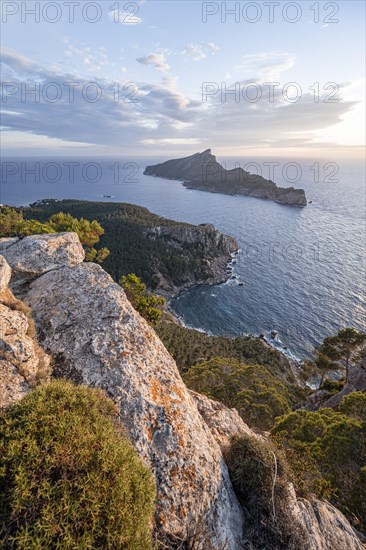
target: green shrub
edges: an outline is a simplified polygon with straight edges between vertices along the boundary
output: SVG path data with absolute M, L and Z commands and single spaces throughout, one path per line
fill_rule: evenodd
M 357 420 L 365 422 L 366 418 L 366 392 L 354 392 L 344 397 L 339 407 L 340 412 Z
M 139 550 L 151 548 L 150 537 L 150 525 L 154 507 L 155 487 L 150 472 L 137 456 L 131 444 L 121 432 L 114 403 L 100 391 L 83 387 L 76 387 L 66 381 L 55 381 L 48 385 L 37 388 L 21 401 L 8 409 L 0 419 L 0 525 L 3 547 L 7 549 L 14 548 L 23 550 L 52 548 L 65 550 L 102 548 Z
M 297 489 L 301 492 L 314 492 L 320 497 L 324 496 L 329 498 L 350 520 L 359 530 L 366 530 L 366 478 L 365 474 L 366 456 L 366 428 L 365 405 L 366 399 L 364 394 L 357 392 L 346 397 L 341 404 L 339 412 L 329 409 L 321 409 L 316 412 L 298 410 L 279 419 L 271 432 L 278 445 L 283 449 L 295 475 Z
M 145 284 L 141 280 L 141 279 L 134 274 L 130 274 L 127 276 L 121 276 L 119 283 L 123 288 L 129 300 L 133 306 L 149 323 L 153 325 L 159 321 L 162 315 L 162 308 L 165 303 L 165 299 L 161 297 L 148 292 Z
M 275 418 L 290 412 L 290 392 L 286 386 L 269 372 L 265 367 L 258 365 L 244 365 L 233 359 L 223 359 L 218 357 L 192 367 L 183 377 L 188 387 L 193 390 L 204 394 L 213 399 L 221 401 L 227 406 L 236 408 L 242 417 L 250 426 L 264 430 L 270 429 L 274 424 Z
M 303 548 L 303 533 L 290 514 L 288 503 L 289 495 L 288 490 L 289 472 L 285 461 L 278 451 L 274 452 L 274 448 L 269 441 L 261 441 L 249 436 L 243 436 L 233 439 L 226 456 L 229 472 L 234 488 L 246 514 L 248 524 L 246 530 L 246 535 L 255 548 L 276 548 L 276 550 L 286 550 Z

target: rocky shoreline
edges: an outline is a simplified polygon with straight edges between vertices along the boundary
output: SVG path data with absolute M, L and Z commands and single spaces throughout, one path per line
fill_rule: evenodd
M 184 291 L 197 285 L 206 285 L 211 286 L 221 284 L 227 281 L 231 275 L 228 270 L 228 266 L 239 249 L 239 244 L 235 238 L 221 233 L 211 224 L 203 224 L 196 226 L 167 226 L 150 228 L 146 230 L 146 236 L 150 239 L 163 239 L 170 247 L 183 250 L 186 247 L 195 246 L 199 245 L 200 249 L 197 253 L 197 261 L 204 264 L 204 270 L 200 265 L 200 269 L 185 272 L 185 277 L 179 284 L 159 273 L 160 279 L 155 291 L 162 296 L 169 300 L 176 297 Z

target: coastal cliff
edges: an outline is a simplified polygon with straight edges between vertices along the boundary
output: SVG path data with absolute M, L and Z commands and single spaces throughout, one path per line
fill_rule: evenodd
M 109 248 L 111 254 L 102 265 L 116 282 L 123 275 L 133 273 L 140 277 L 150 288 L 167 298 L 175 296 L 185 288 L 199 284 L 218 284 L 228 279 L 227 265 L 231 259 L 231 254 L 239 249 L 239 245 L 235 238 L 223 234 L 210 224 L 195 225 L 174 221 L 155 215 L 145 208 L 131 204 L 98 202 L 71 200 L 46 200 L 38 202 L 23 210 L 25 216 L 44 221 L 54 214 L 62 211 L 76 217 L 90 220 L 94 219 L 101 223 L 105 232 L 100 241 L 100 246 Z
M 1 349 L 9 352 L 0 358 L 1 372 L 7 371 L 7 390 L 0 403 L 1 408 L 25 395 L 35 383 L 47 383 L 47 375 L 38 381 L 30 375 L 39 364 L 41 353 L 37 352 L 38 360 L 33 360 L 37 344 L 29 340 L 27 315 L 16 310 L 13 301 L 17 300 L 19 307 L 30 308 L 36 323 L 44 356 L 52 357 L 53 377 L 71 379 L 76 383 L 104 390 L 116 404 L 120 419 L 137 452 L 155 475 L 157 494 L 155 521 L 160 541 L 164 541 L 164 548 L 177 548 L 172 541 L 185 541 L 189 533 L 194 532 L 196 548 L 218 550 L 239 550 L 248 547 L 245 514 L 234 492 L 225 461 L 225 451 L 232 437 L 244 435 L 255 440 L 264 438 L 255 434 L 235 411 L 187 389 L 181 378 L 175 363 L 153 330 L 131 306 L 124 292 L 99 265 L 84 262 L 84 252 L 75 233 L 0 240 L 0 299 L 2 319 Z M 303 544 L 298 550 L 361 550 L 362 545 L 348 521 L 337 509 L 325 502 L 297 498 L 292 488 L 288 485 L 285 505 L 289 520 L 302 532 Z M 21 291 L 25 304 L 12 296 L 11 289 Z M 29 369 L 23 369 L 28 363 L 18 353 L 28 351 Z
M 303 207 L 307 205 L 307 201 L 304 190 L 300 189 L 278 187 L 273 181 L 267 180 L 261 176 L 251 174 L 240 168 L 228 170 L 218 163 L 215 156 L 208 149 L 201 153 L 197 153 L 188 157 L 170 160 L 163 163 L 146 167 L 144 174 L 164 178 L 183 181 L 183 185 L 187 188 L 232 195 L 241 195 L 273 200 L 282 204 L 293 206 Z

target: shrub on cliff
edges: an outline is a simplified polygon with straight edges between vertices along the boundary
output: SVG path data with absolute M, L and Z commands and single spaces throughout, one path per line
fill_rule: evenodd
M 227 463 L 231 479 L 235 490 L 244 510 L 248 524 L 246 531 L 249 547 L 262 548 L 275 548 L 279 550 L 298 549 L 303 547 L 303 533 L 290 514 L 288 503 L 289 499 L 288 487 L 289 473 L 285 460 L 273 446 L 269 441 L 261 441 L 249 436 L 243 436 L 233 439 L 225 458 Z
M 100 391 L 83 387 L 76 387 L 66 381 L 57 381 L 34 390 L 20 402 L 8 409 L 0 419 L 0 492 L 2 496 L 0 503 L 0 530 L 4 548 L 30 549 L 47 548 L 69 549 L 116 548 L 139 550 L 151 548 L 150 525 L 154 507 L 155 488 L 150 472 L 137 456 L 131 444 L 122 433 L 117 421 L 117 415 L 113 402 Z
M 22 212 L 9 207 L 0 207 L 0 237 L 19 237 L 21 238 L 32 235 L 49 233 L 72 232 L 76 232 L 79 237 L 81 244 L 84 246 L 86 254 L 86 260 L 101 263 L 109 256 L 110 252 L 107 248 L 95 249 L 94 245 L 98 243 L 101 237 L 104 233 L 102 226 L 95 220 L 89 221 L 82 218 L 77 219 L 68 214 L 61 212 L 53 215 L 48 219 L 43 222 L 33 219 L 24 219 Z
M 278 420 L 272 432 L 278 445 L 284 450 L 294 473 L 297 489 L 301 492 L 314 492 L 319 496 L 327 496 L 350 520 L 360 530 L 366 530 L 366 418 L 365 414 L 366 404 L 366 393 L 356 392 L 344 398 L 337 412 L 331 409 L 321 409 L 316 412 L 298 410 L 289 414 Z M 304 462 L 312 466 L 304 469 Z M 328 495 L 323 492 L 327 486 Z
M 141 280 L 141 279 L 134 274 L 130 274 L 127 276 L 122 276 L 119 283 L 123 288 L 129 300 L 133 306 L 150 324 L 154 324 L 159 321 L 162 315 L 162 307 L 165 303 L 164 298 L 155 295 L 147 291 L 146 285 Z
M 289 392 L 285 385 L 272 375 L 265 367 L 258 365 L 244 365 L 233 359 L 215 358 L 192 367 L 183 377 L 188 387 L 193 390 L 206 395 L 210 398 L 221 401 L 227 406 L 236 408 L 246 423 L 253 427 L 268 431 L 274 424 L 275 418 L 290 412 L 289 401 Z

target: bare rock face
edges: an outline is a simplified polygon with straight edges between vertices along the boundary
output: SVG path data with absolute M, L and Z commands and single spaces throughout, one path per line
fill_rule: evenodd
M 7 288 L 8 285 L 10 281 L 11 275 L 11 269 L 4 257 L 0 255 L 0 293 Z
M 17 289 L 28 283 L 37 277 L 49 271 L 65 266 L 73 266 L 79 264 L 84 260 L 85 254 L 82 246 L 76 233 L 62 233 L 58 234 L 53 234 L 29 236 L 22 239 L 4 239 L 2 253 L 12 270 L 11 288 Z
M 299 498 L 297 513 L 305 528 L 309 536 L 307 550 L 365 550 L 366 546 L 358 539 L 353 528 L 343 514 L 329 503 L 315 499 L 310 501 Z
M 6 237 L 4 238 L 0 238 L 0 253 L 8 248 L 20 240 L 19 238 L 15 237 Z
M 24 396 L 37 381 L 40 374 L 40 364 L 46 371 L 49 366 L 49 358 L 38 348 L 37 344 L 29 334 L 30 328 L 30 323 L 24 312 L 19 309 L 26 306 L 15 298 L 6 286 L 10 279 L 11 273 L 10 267 L 2 256 L 0 256 L 0 370 L 0 408 L 5 407 Z
M 199 413 L 180 376 L 175 363 L 155 333 L 130 305 L 123 291 L 99 265 L 89 263 L 72 267 L 65 267 L 45 274 L 32 283 L 27 298 L 44 337 L 43 345 L 56 359 L 55 374 L 106 390 L 119 407 L 121 419 L 141 457 L 150 464 L 156 476 L 158 492 L 157 521 L 160 532 L 168 537 L 173 535 L 184 538 L 186 532 L 194 527 L 192 521 L 205 518 L 203 542 L 197 548 L 214 550 L 224 547 L 230 550 L 241 549 L 243 529 L 242 512 L 232 488 L 226 467 L 219 447 Z
M 232 437 L 246 435 L 256 438 L 262 438 L 251 430 L 239 415 L 236 409 L 230 409 L 221 403 L 213 400 L 201 394 L 190 390 L 189 393 L 195 402 L 199 412 L 210 429 L 212 434 L 222 450 L 225 450 L 228 446 Z

